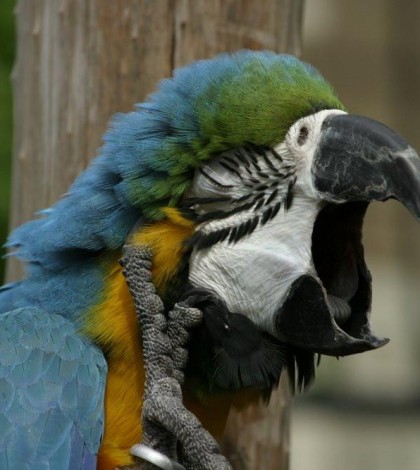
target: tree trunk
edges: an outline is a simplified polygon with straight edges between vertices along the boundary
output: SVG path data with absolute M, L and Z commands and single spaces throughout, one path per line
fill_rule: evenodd
M 17 8 L 17 59 L 14 75 L 15 115 L 15 141 L 13 170 L 12 227 L 32 218 L 34 212 L 48 206 L 56 200 L 95 154 L 110 117 L 116 112 L 126 112 L 153 90 L 157 81 L 170 75 L 172 69 L 196 59 L 210 57 L 221 51 L 231 51 L 243 48 L 275 50 L 279 52 L 300 53 L 302 0 L 152 0 L 19 0 Z M 286 470 L 288 463 L 289 394 L 284 383 L 267 408 L 258 406 L 231 415 L 224 447 L 237 468 Z M 8 267 L 8 278 L 13 279 L 21 276 L 22 268 L 12 260 Z

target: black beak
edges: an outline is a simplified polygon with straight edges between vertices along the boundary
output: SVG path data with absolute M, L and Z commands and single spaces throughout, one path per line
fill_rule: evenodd
M 401 202 L 420 220 L 420 158 L 402 137 L 382 124 L 367 118 L 342 114 L 329 117 L 323 123 L 320 140 L 314 158 L 312 169 L 313 182 L 320 198 L 330 203 L 318 215 L 312 235 L 312 255 L 316 273 L 303 275 L 294 281 L 276 316 L 276 329 L 279 339 L 297 347 L 313 352 L 336 356 L 342 356 L 375 349 L 387 343 L 388 339 L 375 336 L 371 329 L 369 318 L 371 302 L 371 277 L 364 259 L 361 233 L 364 215 L 369 201 L 383 201 L 393 198 Z
M 371 330 L 367 312 L 356 308 L 346 326 L 339 327 L 328 301 L 328 296 L 318 279 L 308 275 L 303 275 L 293 283 L 286 299 L 276 318 L 276 326 L 279 339 L 308 351 L 334 356 L 344 356 L 376 349 L 388 343 L 389 339 L 375 336 Z
M 321 132 L 321 138 L 314 159 L 312 170 L 314 185 L 321 198 L 331 202 L 369 201 L 384 201 L 391 198 L 397 199 L 411 211 L 416 218 L 420 221 L 420 158 L 414 150 L 401 136 L 381 123 L 365 117 L 344 114 L 329 117 L 324 121 Z

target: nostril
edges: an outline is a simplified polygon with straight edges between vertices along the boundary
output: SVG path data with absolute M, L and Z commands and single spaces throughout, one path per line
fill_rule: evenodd
M 300 146 L 304 145 L 307 140 L 309 133 L 309 131 L 307 127 L 306 126 L 302 126 L 300 129 L 297 141 Z

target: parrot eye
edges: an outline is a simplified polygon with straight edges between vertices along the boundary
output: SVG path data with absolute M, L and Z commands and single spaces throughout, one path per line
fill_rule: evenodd
M 309 133 L 309 131 L 307 127 L 306 126 L 302 126 L 300 129 L 297 141 L 300 146 L 302 146 L 306 143 Z

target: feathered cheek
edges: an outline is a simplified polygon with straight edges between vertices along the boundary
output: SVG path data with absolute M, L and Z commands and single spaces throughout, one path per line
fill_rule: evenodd
M 226 242 L 218 243 L 207 249 L 193 251 L 190 260 L 189 281 L 194 287 L 206 289 L 224 301 L 231 312 L 241 313 L 253 321 L 255 325 L 273 335 L 277 335 L 275 327 L 275 315 L 293 281 L 297 279 L 302 272 L 310 269 L 310 259 L 304 260 L 291 254 L 281 246 L 276 249 L 266 249 L 264 235 L 255 232 L 252 237 L 246 238 L 234 244 L 230 244 Z

